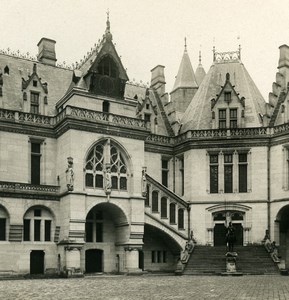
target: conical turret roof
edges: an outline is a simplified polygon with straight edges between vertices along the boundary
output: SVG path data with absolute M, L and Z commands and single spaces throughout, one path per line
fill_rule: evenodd
M 195 75 L 198 86 L 200 86 L 200 85 L 204 78 L 206 74 L 206 73 L 202 65 L 201 60 L 201 52 L 199 52 L 199 63 L 195 73 Z
M 191 62 L 185 44 L 185 48 L 181 62 L 172 92 L 179 88 L 197 88 L 198 86 L 196 79 Z
M 259 91 L 243 64 L 240 60 L 221 60 L 213 64 L 203 80 L 199 88 L 190 104 L 186 110 L 181 121 L 182 125 L 181 132 L 185 132 L 189 130 L 207 129 L 211 129 L 212 127 L 211 100 L 219 94 L 225 82 L 227 73 L 230 73 L 231 82 L 239 96 L 245 98 L 245 127 L 258 127 L 263 125 L 260 122 L 259 113 L 264 114 L 266 110 L 265 109 L 266 102 Z

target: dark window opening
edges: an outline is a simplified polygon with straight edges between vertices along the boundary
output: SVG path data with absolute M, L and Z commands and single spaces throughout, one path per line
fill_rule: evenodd
M 184 211 L 183 209 L 179 209 L 178 212 L 178 229 L 184 229 Z
M 97 69 L 99 74 L 101 75 L 105 75 L 113 78 L 117 78 L 118 76 L 118 71 L 117 67 L 115 63 L 110 57 L 107 56 L 103 58 L 99 64 Z
M 228 103 L 231 102 L 231 92 L 225 92 L 224 95 L 224 101 Z
M 230 109 L 230 128 L 237 128 L 237 109 Z
M 170 206 L 170 224 L 175 224 L 176 222 L 176 205 L 173 203 L 171 203 Z
M 161 199 L 161 218 L 167 218 L 167 198 L 163 197 Z
M 34 216 L 40 217 L 41 215 L 41 209 L 34 209 Z
M 4 74 L 10 75 L 9 74 L 9 67 L 7 65 L 4 69 Z
M 41 235 L 41 220 L 34 220 L 34 241 L 40 241 Z
M 151 122 L 151 115 L 149 114 L 144 114 L 144 120 L 147 122 Z
M 158 193 L 157 191 L 153 191 L 152 194 L 152 212 L 157 212 L 159 211 L 158 204 Z
M 37 81 L 35 80 L 33 80 L 33 87 L 37 87 Z
M 6 218 L 0 218 L 0 239 L 1 241 L 5 241 L 6 239 Z
M 103 101 L 102 108 L 103 113 L 109 113 L 109 111 L 110 103 L 107 101 Z
M 40 148 L 40 144 L 38 143 L 33 143 L 32 141 L 31 146 L 31 183 L 34 184 L 39 185 L 40 183 L 40 161 L 41 157 Z
M 247 192 L 247 180 L 248 182 L 247 175 L 247 153 L 239 153 L 239 166 L 238 164 L 239 170 L 239 192 Z
M 39 93 L 31 92 L 30 103 L 30 112 L 34 114 L 38 114 L 39 112 Z
M 219 174 L 218 169 L 218 156 L 217 154 L 213 154 L 211 155 L 210 156 L 210 193 L 218 193 L 218 178 Z
M 232 193 L 233 191 L 233 166 L 232 161 L 233 157 L 232 154 L 225 154 L 224 157 L 224 192 L 227 193 Z
M 169 171 L 168 166 L 168 160 L 166 159 L 162 159 L 162 184 L 166 187 L 168 187 L 168 175 Z
M 86 222 L 85 226 L 86 234 L 86 242 L 93 242 L 93 223 L 91 222 Z
M 30 241 L 30 220 L 28 219 L 24 219 L 24 241 Z
M 96 242 L 103 242 L 103 223 L 101 222 L 97 222 L 96 225 Z
M 145 206 L 148 206 L 146 207 L 150 206 L 150 200 L 149 202 L 150 192 L 150 187 L 151 186 L 147 185 L 147 190 L 145 202 Z
M 51 220 L 45 220 L 45 241 L 51 241 Z

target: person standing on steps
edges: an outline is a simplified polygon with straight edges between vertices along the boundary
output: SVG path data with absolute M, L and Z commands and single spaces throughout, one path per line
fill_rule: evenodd
M 227 230 L 226 237 L 226 241 L 228 249 L 229 252 L 233 252 L 234 250 L 234 245 L 236 240 L 235 229 L 233 225 L 232 226 L 232 222 L 230 222 L 228 227 Z

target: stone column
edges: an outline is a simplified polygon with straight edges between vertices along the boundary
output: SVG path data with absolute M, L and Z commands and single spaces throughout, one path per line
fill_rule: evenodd
M 213 232 L 214 228 L 207 228 L 208 237 L 207 241 L 208 245 L 213 246 Z
M 125 269 L 126 269 L 128 273 L 133 273 L 137 272 L 138 273 L 143 271 L 140 269 L 139 268 L 139 249 L 136 247 L 131 247 L 129 246 L 125 248 Z
M 65 257 L 65 268 L 66 276 L 69 277 L 78 277 L 83 276 L 83 273 L 80 267 L 80 252 L 82 248 L 82 245 L 75 243 L 70 243 L 72 244 L 68 244 L 64 245 Z

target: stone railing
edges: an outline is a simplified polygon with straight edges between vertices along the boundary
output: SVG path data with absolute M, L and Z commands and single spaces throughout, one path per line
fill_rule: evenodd
M 30 193 L 31 192 L 49 194 L 58 194 L 60 190 L 60 186 L 44 185 L 37 185 L 25 183 L 13 182 L 0 181 L 0 191 L 13 192 L 17 191 L 20 192 L 26 192 Z
M 100 112 L 71 106 L 66 106 L 63 110 L 54 117 L 29 113 L 21 112 L 10 110 L 0 109 L 0 120 L 11 121 L 18 123 L 34 124 L 38 126 L 42 126 L 51 127 L 58 124 L 67 117 L 81 119 L 90 121 L 95 122 L 104 122 L 110 125 L 129 127 L 141 129 L 149 129 L 146 120 L 134 118 L 113 114 Z

